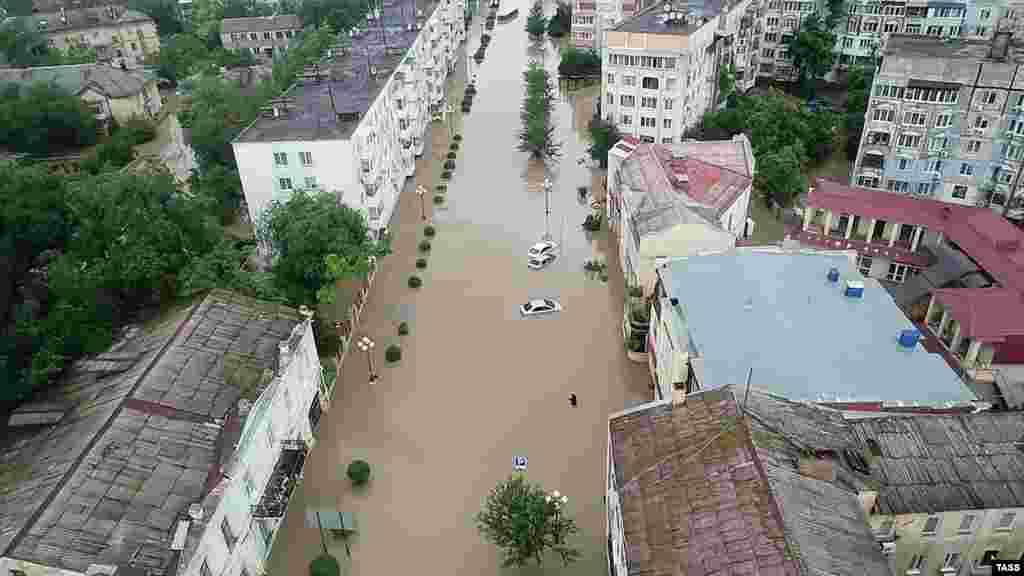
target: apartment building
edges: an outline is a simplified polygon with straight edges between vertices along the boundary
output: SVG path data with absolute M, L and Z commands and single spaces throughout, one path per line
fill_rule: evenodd
M 327 396 L 311 323 L 312 313 L 215 290 L 189 307 L 174 310 L 128 333 L 108 351 L 75 364 L 64 381 L 46 398 L 24 405 L 10 415 L 4 439 L 3 465 L 19 471 L 17 488 L 0 492 L 0 572 L 6 575 L 75 576 L 162 574 L 169 576 L 235 576 L 265 573 L 265 562 L 293 490 L 301 478 L 304 461 Z
M 302 30 L 302 22 L 298 16 L 289 14 L 262 17 L 228 18 L 222 20 L 221 31 L 221 37 L 223 46 L 230 49 L 250 52 L 253 56 L 273 57 L 275 53 L 287 50 L 288 46 L 292 39 L 300 34 Z
M 890 565 L 872 533 L 856 487 L 815 454 L 840 453 L 847 439 L 845 423 L 838 412 L 788 400 L 736 384 L 646 404 L 609 416 L 606 479 L 607 535 L 610 576 L 636 576 L 658 574 L 709 576 L 716 574 L 836 574 L 866 576 L 891 576 Z
M 573 18 L 571 26 L 572 42 L 578 48 L 600 50 L 604 45 L 604 33 L 624 20 L 633 17 L 643 9 L 646 4 L 640 0 L 574 0 L 573 9 Z
M 989 206 L 1001 211 L 1018 205 L 1021 165 L 1024 160 L 1024 74 L 1019 74 L 1024 53 L 1008 31 L 996 34 L 989 40 L 959 40 L 947 41 L 898 34 L 890 38 L 872 88 L 862 139 L 852 178 L 856 186 L 935 199 L 955 204 Z
M 656 4 L 607 31 L 602 56 L 602 117 L 615 124 L 624 135 L 632 135 L 645 142 L 667 144 L 681 141 L 681 135 L 719 102 L 718 80 L 721 67 L 731 62 L 749 62 L 747 52 L 752 44 L 741 40 L 740 31 L 752 21 L 745 18 L 751 0 L 699 7 L 667 1 Z
M 383 12 L 361 29 L 348 32 L 346 42 L 339 42 L 327 57 L 305 69 L 299 82 L 264 108 L 261 115 L 232 142 L 250 215 L 254 222 L 273 201 L 286 199 L 295 189 L 324 190 L 337 195 L 339 201 L 365 214 L 372 233 L 383 236 L 407 177 L 413 174 L 416 157 L 424 151 L 423 137 L 431 120 L 443 110 L 445 80 L 456 63 L 456 49 L 465 37 L 463 0 L 404 0 L 383 7 Z
M 800 244 L 829 249 L 857 250 L 857 266 L 861 274 L 887 282 L 890 294 L 923 334 L 926 349 L 943 357 L 979 397 L 997 406 L 1024 407 L 1024 265 L 1024 232 L 987 208 L 951 205 L 940 201 L 880 193 L 819 179 L 808 196 L 803 230 L 790 235 Z
M 141 67 L 145 59 L 158 53 L 160 44 L 154 20 L 141 12 L 114 5 L 100 6 L 102 7 L 69 9 L 61 7 L 54 13 L 33 13 L 29 18 L 40 33 L 46 36 L 50 46 L 64 52 L 73 47 L 95 48 L 99 61 L 130 68 Z
M 931 407 L 974 406 L 975 395 L 940 357 L 930 353 L 915 340 L 900 339 L 902 333 L 916 329 L 876 280 L 862 277 L 854 266 L 854 253 L 783 249 L 776 247 L 745 248 L 666 259 L 657 269 L 658 279 L 651 308 L 648 341 L 656 398 L 667 399 L 677 390 L 691 393 L 731 383 L 743 382 L 751 369 L 752 382 L 769 392 L 798 401 L 823 402 L 901 402 Z

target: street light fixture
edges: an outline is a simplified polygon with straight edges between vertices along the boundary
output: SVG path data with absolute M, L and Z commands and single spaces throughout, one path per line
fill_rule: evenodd
M 443 109 L 447 117 L 448 122 L 449 136 L 450 141 L 453 137 L 453 131 L 452 120 L 454 113 L 456 109 L 454 105 L 448 104 Z
M 374 384 L 377 378 L 374 367 L 373 360 L 372 351 L 375 346 L 375 342 L 367 336 L 363 336 L 357 343 L 357 346 L 363 351 L 367 353 L 370 384 Z
M 550 192 L 553 185 L 549 178 L 546 177 L 543 182 L 543 187 L 545 195 L 545 233 L 542 240 L 550 241 L 552 238 L 550 230 Z
M 421 216 L 421 221 L 426 221 L 425 210 L 424 198 L 427 191 L 425 187 L 421 185 L 416 187 L 416 192 L 420 200 Z

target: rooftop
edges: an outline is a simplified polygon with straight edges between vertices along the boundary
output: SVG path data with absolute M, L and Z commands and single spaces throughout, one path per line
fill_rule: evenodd
M 949 288 L 933 290 L 933 294 L 949 311 L 951 316 L 960 323 L 962 333 L 983 342 L 1001 342 L 1008 336 L 1024 336 L 1024 293 L 1009 289 L 996 287 L 988 288 Z
M 1024 507 L 1024 453 L 1017 444 L 1024 440 L 1024 420 L 1019 412 L 984 412 L 970 415 L 872 418 L 850 421 L 849 425 L 857 447 L 864 451 L 874 451 L 870 461 L 871 476 L 879 485 L 877 503 L 882 514 L 926 513 L 955 510 Z
M 47 33 L 64 32 L 106 26 L 116 26 L 129 23 L 154 22 L 151 18 L 142 12 L 126 9 L 120 6 L 109 5 L 93 8 L 68 9 L 63 12 L 57 11 L 50 13 L 33 13 L 29 18 L 37 26 L 40 31 Z
M 222 20 L 222 26 L 221 33 L 226 34 L 244 32 L 257 32 L 287 30 L 296 30 L 302 28 L 302 21 L 297 15 L 291 14 L 269 16 L 236 18 L 226 18 Z
M 655 3 L 634 16 L 615 26 L 612 30 L 633 33 L 647 33 L 685 36 L 690 34 L 705 24 L 710 19 L 729 9 L 730 0 L 669 0 Z
M 708 388 L 743 382 L 752 367 L 754 385 L 795 400 L 818 401 L 909 401 L 933 406 L 967 402 L 975 398 L 940 357 L 929 353 L 920 346 L 908 350 L 897 343 L 900 331 L 915 328 L 876 280 L 863 278 L 852 265 L 853 253 L 790 251 L 773 248 L 739 248 L 727 252 L 674 259 L 659 269 L 668 296 L 678 298 L 677 313 L 683 316 L 691 347 L 703 361 L 702 387 Z M 842 294 L 847 279 L 864 281 L 863 298 L 849 298 Z M 832 284 L 825 276 L 832 267 L 839 269 L 840 280 Z M 784 339 L 776 337 L 782 330 L 788 335 Z
M 837 449 L 849 442 L 847 427 L 837 412 L 783 400 L 752 388 L 742 410 L 737 396 L 742 391 L 729 386 L 686 396 L 685 404 L 661 403 L 630 411 L 610 418 L 611 452 L 615 468 L 615 489 L 620 493 L 629 574 L 649 576 L 732 574 L 794 575 L 799 574 L 852 574 L 886 576 L 890 573 L 857 498 L 858 490 L 839 474 L 828 480 L 807 474 L 800 461 L 800 450 L 807 446 Z
M 77 95 L 87 89 L 93 89 L 111 98 L 121 98 L 131 96 L 142 92 L 148 82 L 152 80 L 147 74 L 137 71 L 129 71 L 103 64 L 84 64 L 26 68 L 0 68 L 0 83 L 12 83 L 28 85 L 38 82 L 54 83 L 71 94 Z
M 55 425 L 45 428 L 23 429 L 4 435 L 6 445 L 0 456 L 0 555 L 81 572 L 91 564 L 128 565 L 163 573 L 171 560 L 170 528 L 192 503 L 200 502 L 219 480 L 220 466 L 232 448 L 224 439 L 227 417 L 240 398 L 256 399 L 276 368 L 279 346 L 301 320 L 294 310 L 217 290 L 196 304 L 170 313 L 96 357 L 76 363 L 63 385 L 37 403 L 48 411 L 64 412 Z M 42 414 L 28 405 L 24 410 Z
M 380 23 L 375 23 L 357 37 L 351 38 L 351 47 L 320 62 L 320 66 L 325 78 L 319 82 L 298 82 L 287 90 L 283 96 L 295 102 L 278 117 L 261 116 L 240 133 L 235 142 L 265 142 L 289 140 L 297 141 L 341 139 L 349 138 L 386 84 L 393 72 L 406 57 L 406 52 L 414 43 L 420 31 L 409 27 L 423 24 L 438 5 L 430 0 L 396 0 L 382 4 L 383 32 Z M 416 15 L 421 11 L 424 17 Z
M 889 56 L 907 57 L 937 60 L 968 60 L 980 62 L 985 61 L 993 62 L 998 60 L 990 57 L 990 52 L 993 48 L 993 40 L 975 40 L 961 39 L 947 40 L 931 38 L 924 36 L 897 34 L 891 34 L 885 46 L 884 55 Z M 1024 44 L 1011 40 L 1001 47 L 1006 50 L 1006 59 L 999 62 L 1006 61 L 1017 64 L 1024 63 Z

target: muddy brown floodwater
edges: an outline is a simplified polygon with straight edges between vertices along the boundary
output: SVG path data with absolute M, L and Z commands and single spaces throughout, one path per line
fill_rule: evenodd
M 377 341 L 375 359 L 383 380 L 369 386 L 365 354 L 350 354 L 341 370 L 336 392 L 272 553 L 270 575 L 303 575 L 321 547 L 319 532 L 304 525 L 306 507 L 331 507 L 356 514 L 358 534 L 350 539 L 351 557 L 347 559 L 343 541 L 327 538 L 328 548 L 342 563 L 343 573 L 362 576 L 423 573 L 449 575 L 562 574 L 599 575 L 605 572 L 604 495 L 608 415 L 649 398 L 647 367 L 627 361 L 621 335 L 623 288 L 609 233 L 585 234 L 580 226 L 590 208 L 577 198 L 577 186 L 590 186 L 594 173 L 577 162 L 586 151 L 585 121 L 591 115 L 592 95 L 561 97 L 555 113 L 564 153 L 547 168 L 516 151 L 522 72 L 532 54 L 524 28 L 527 0 L 505 1 L 501 12 L 519 8 L 520 18 L 496 29 L 483 66 L 466 71 L 465 57 L 450 82 L 458 96 L 467 73 L 478 72 L 478 92 L 471 114 L 452 120 L 464 137 L 446 206 L 436 210 L 428 201 L 426 210 L 438 229 L 420 290 L 407 288 L 422 230 L 415 183 L 435 189 L 437 169 L 448 146 L 448 127 L 438 122 L 433 126 L 431 148 L 420 161 L 415 182 L 407 181 L 392 228 L 394 253 L 384 259 L 359 329 Z M 576 537 L 584 557 L 567 570 L 551 557 L 542 569 L 502 570 L 498 551 L 478 535 L 473 518 L 490 489 L 511 473 L 513 456 L 528 456 L 527 478 L 566 495 L 582 532 Z M 526 268 L 526 250 L 548 232 L 564 246 L 558 259 L 544 271 Z M 521 320 L 517 307 L 539 295 L 560 299 L 565 311 L 549 317 Z M 369 461 L 374 474 L 367 489 L 353 491 L 345 477 L 345 466 L 355 457 Z M 583 262 L 608 256 L 610 280 L 606 283 L 583 274 Z M 400 341 L 404 355 L 397 365 L 386 365 L 382 349 Z M 548 43 L 540 53 L 550 71 L 557 67 L 557 50 Z M 472 55 L 479 43 L 480 27 L 478 21 L 462 50 Z M 548 217 L 541 183 L 546 175 L 553 181 Z M 395 327 L 408 321 L 412 333 L 399 338 Z M 568 396 L 577 394 L 579 407 L 569 407 Z

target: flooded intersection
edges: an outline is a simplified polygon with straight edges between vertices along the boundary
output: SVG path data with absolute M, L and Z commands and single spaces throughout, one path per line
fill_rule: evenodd
M 425 206 L 438 230 L 423 273 L 414 268 L 422 227 L 415 183 L 433 188 L 448 141 L 448 126 L 435 122 L 432 144 L 403 193 L 393 230 L 395 252 L 382 263 L 360 329 L 377 341 L 376 361 L 383 380 L 370 387 L 365 356 L 352 353 L 343 366 L 331 408 L 321 424 L 319 438 L 274 547 L 269 574 L 304 574 L 322 546 L 318 532 L 303 525 L 306 507 L 332 507 L 356 514 L 358 526 L 348 559 L 342 541 L 326 541 L 347 574 L 503 574 L 497 550 L 479 536 L 472 518 L 489 490 L 512 471 L 513 456 L 528 456 L 528 478 L 567 494 L 581 530 L 582 560 L 566 571 L 553 560 L 541 570 L 524 570 L 522 574 L 601 574 L 605 569 L 604 484 L 608 414 L 649 398 L 645 366 L 627 361 L 621 338 L 623 292 L 614 249 L 606 229 L 591 235 L 580 228 L 591 207 L 576 194 L 579 186 L 591 187 L 592 172 L 577 161 L 587 152 L 582 117 L 590 117 L 590 98 L 580 98 L 575 113 L 571 101 L 560 100 L 555 111 L 562 156 L 546 168 L 517 150 L 523 69 L 533 53 L 523 27 L 527 4 L 503 3 L 502 12 L 519 7 L 521 17 L 495 29 L 485 62 L 479 67 L 463 58 L 449 94 L 461 95 L 461 78 L 476 72 L 478 91 L 471 114 L 452 119 L 463 139 L 445 207 Z M 526 267 L 526 250 L 547 233 L 562 246 L 559 257 L 543 271 Z M 558 298 L 565 310 L 549 317 L 521 319 L 517 307 L 534 296 Z M 367 490 L 352 491 L 343 471 L 353 457 L 367 459 L 374 475 Z M 607 255 L 610 278 L 607 283 L 583 274 L 583 263 Z M 403 359 L 393 367 L 384 364 L 383 349 L 390 343 L 402 343 Z M 471 55 L 479 44 L 480 26 L 476 23 L 462 51 Z M 546 45 L 545 66 L 553 72 L 557 66 L 557 50 Z M 423 276 L 423 287 L 413 291 L 405 282 L 413 272 Z M 399 321 L 409 322 L 411 334 L 399 338 L 396 329 Z M 553 182 L 545 214 L 544 177 Z M 580 406 L 570 408 L 568 395 L 577 394 Z

